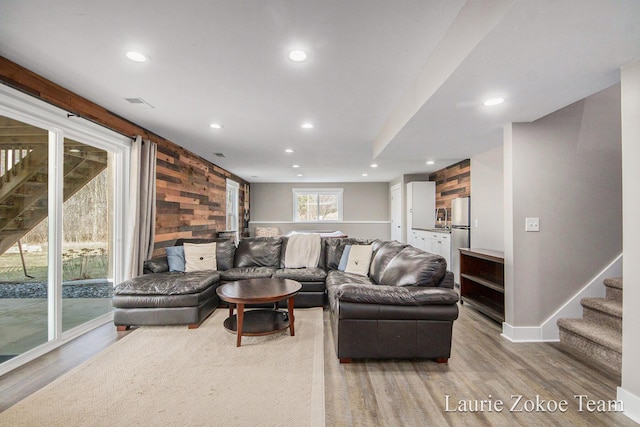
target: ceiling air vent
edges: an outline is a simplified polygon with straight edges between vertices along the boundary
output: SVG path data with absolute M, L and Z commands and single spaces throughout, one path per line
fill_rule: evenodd
M 148 108 L 153 109 L 156 107 L 154 107 L 150 104 L 141 98 L 125 98 L 126 101 L 141 108 Z
M 226 157 L 224 153 L 218 152 L 219 153 L 214 153 L 215 156 L 219 157 L 224 158 Z

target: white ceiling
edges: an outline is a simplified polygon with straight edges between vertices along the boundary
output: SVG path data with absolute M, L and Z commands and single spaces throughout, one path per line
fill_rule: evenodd
M 55 0 L 1 0 L 0 5 L 0 54 L 19 64 L 188 149 L 251 182 L 324 182 L 389 181 L 405 173 L 431 172 L 500 145 L 504 123 L 534 120 L 619 81 L 619 67 L 640 56 L 640 1 L 634 0 L 413 0 L 261 0 L 173 0 Z M 286 56 L 293 47 L 305 49 L 310 57 L 303 63 L 294 63 Z M 133 63 L 123 55 L 133 49 L 151 57 L 147 63 Z M 507 99 L 504 104 L 492 108 L 481 106 L 485 98 L 499 95 Z M 155 108 L 142 108 L 129 104 L 124 98 L 142 98 Z M 309 131 L 299 127 L 306 120 L 317 126 Z M 210 129 L 211 122 L 221 122 L 223 129 Z M 294 148 L 295 154 L 284 154 L 284 148 Z M 436 159 L 434 166 L 425 165 L 427 159 Z M 374 161 L 380 165 L 375 170 L 369 166 Z

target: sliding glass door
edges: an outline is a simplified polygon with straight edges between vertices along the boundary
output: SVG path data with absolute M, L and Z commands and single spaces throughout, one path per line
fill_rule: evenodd
M 113 176 L 108 170 L 113 157 L 105 150 L 65 137 L 63 153 L 64 165 L 62 227 L 62 328 L 63 332 L 111 311 L 111 300 L 113 287 L 112 256 L 112 195 L 113 187 L 109 178 Z
M 93 327 L 111 320 L 113 284 L 123 279 L 124 208 L 127 199 L 130 140 L 82 119 L 66 117 L 66 113 L 0 85 L 0 374 L 33 358 Z
M 0 362 L 6 361 L 48 341 L 48 318 L 47 314 L 49 241 L 48 236 L 48 173 L 49 131 L 5 116 L 0 116 Z

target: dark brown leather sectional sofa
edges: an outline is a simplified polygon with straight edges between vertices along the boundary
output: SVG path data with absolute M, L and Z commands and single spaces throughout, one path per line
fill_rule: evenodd
M 217 271 L 184 273 L 170 272 L 166 256 L 145 261 L 145 275 L 120 283 L 114 290 L 114 323 L 121 329 L 134 325 L 166 325 L 185 324 L 195 328 L 220 304 L 215 289 L 222 284 L 236 280 L 264 277 L 288 278 L 299 281 L 303 288 L 295 298 L 295 307 L 323 306 L 328 301 L 337 356 L 343 361 L 364 358 L 427 358 L 445 361 L 449 358 L 453 323 L 458 315 L 458 295 L 453 289 L 453 274 L 447 270 L 444 258 L 395 241 L 365 240 L 346 238 L 322 238 L 319 267 L 295 269 L 283 268 L 288 239 L 282 238 L 254 238 L 241 240 L 236 248 L 230 240 L 219 240 L 216 245 Z M 338 271 L 338 267 L 345 245 L 373 244 L 373 253 L 368 277 Z M 176 246 L 187 242 L 209 242 L 213 240 L 178 240 Z

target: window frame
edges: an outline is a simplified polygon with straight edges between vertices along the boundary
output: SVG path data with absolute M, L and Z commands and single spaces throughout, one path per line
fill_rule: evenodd
M 343 221 L 343 202 L 344 188 L 292 188 L 292 194 L 293 198 L 292 205 L 292 217 L 294 223 L 337 223 Z M 316 220 L 301 220 L 298 216 L 298 206 L 297 202 L 300 195 L 313 195 L 317 196 L 319 205 L 319 196 L 328 195 L 337 196 L 338 202 L 338 218 L 335 220 L 320 220 L 319 218 Z

